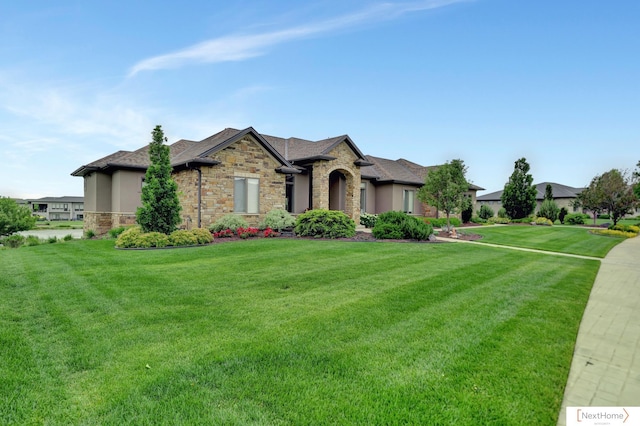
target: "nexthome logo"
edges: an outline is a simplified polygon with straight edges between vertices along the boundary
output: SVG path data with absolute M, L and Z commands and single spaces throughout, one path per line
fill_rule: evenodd
M 640 425 L 640 407 L 567 407 L 566 412 L 566 422 L 567 426 L 573 426 L 578 425 L 582 426 L 593 425 L 601 426 L 616 425 Z

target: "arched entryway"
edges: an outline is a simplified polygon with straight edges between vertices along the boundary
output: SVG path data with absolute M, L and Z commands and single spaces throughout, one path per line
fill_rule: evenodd
M 347 184 L 347 180 L 344 174 L 338 170 L 333 170 L 329 176 L 329 210 L 340 210 L 346 212 Z

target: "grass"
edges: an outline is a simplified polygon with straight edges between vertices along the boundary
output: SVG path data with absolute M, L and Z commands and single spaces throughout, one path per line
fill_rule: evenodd
M 462 232 L 478 234 L 484 237 L 477 242 L 488 243 L 507 246 L 518 247 L 602 258 L 607 254 L 610 249 L 624 240 L 623 238 L 608 237 L 590 234 L 588 229 L 581 227 L 557 226 L 545 226 L 514 225 L 510 226 L 488 226 L 468 228 Z
M 0 251 L 0 423 L 5 424 L 379 424 L 556 424 L 579 323 L 600 262 L 549 255 L 464 244 L 353 243 L 275 239 L 260 239 L 178 250 L 117 251 L 109 240 L 75 240 L 66 243 Z
M 38 230 L 39 229 L 83 229 L 83 221 L 77 221 L 57 220 L 54 221 L 37 221 L 35 225 L 34 229 Z

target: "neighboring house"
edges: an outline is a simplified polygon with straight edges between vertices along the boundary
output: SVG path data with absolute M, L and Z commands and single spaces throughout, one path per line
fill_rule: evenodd
M 416 198 L 416 191 L 422 184 L 429 168 L 404 160 L 392 161 L 364 155 L 347 135 L 316 141 L 263 135 L 250 127 L 244 130 L 226 129 L 199 142 L 182 140 L 170 145 L 170 158 L 182 208 L 183 227 L 206 227 L 228 213 L 241 214 L 252 225 L 258 225 L 266 213 L 277 208 L 296 214 L 312 209 L 342 210 L 359 224 L 360 212 L 377 213 L 390 210 L 403 210 L 415 215 L 422 215 L 425 211 Z M 85 205 L 85 229 L 101 234 L 114 227 L 135 223 L 135 212 L 140 203 L 146 168 L 149 166 L 148 145 L 135 151 L 120 151 L 78 168 L 71 175 L 84 177 Z
M 552 186 L 553 198 L 559 208 L 563 207 L 570 213 L 583 211 L 576 204 L 578 196 L 585 188 L 576 188 L 551 182 L 544 182 L 534 185 L 537 191 L 536 200 L 537 203 L 535 213 L 539 210 L 545 195 L 546 187 L 548 184 Z M 503 191 L 498 191 L 483 195 L 477 197 L 477 202 L 481 205 L 487 205 L 497 214 L 502 207 L 501 198 Z
M 45 197 L 37 199 L 27 199 L 26 202 L 33 214 L 44 218 L 47 220 L 83 220 L 84 214 L 84 197 L 66 196 L 61 197 Z

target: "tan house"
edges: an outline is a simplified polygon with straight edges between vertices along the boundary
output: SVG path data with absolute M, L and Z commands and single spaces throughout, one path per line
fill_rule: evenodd
M 551 185 L 553 195 L 553 199 L 560 208 L 564 207 L 569 213 L 582 212 L 576 203 L 578 196 L 585 188 L 576 188 L 551 182 L 543 182 L 534 185 L 537 191 L 536 198 L 537 203 L 535 212 L 539 211 L 541 205 L 545 195 L 547 185 Z M 480 205 L 486 205 L 492 209 L 496 215 L 502 207 L 501 199 L 503 191 L 497 191 L 484 195 L 478 196 L 477 200 Z
M 251 225 L 258 225 L 266 213 L 274 209 L 285 209 L 295 215 L 309 209 L 341 210 L 358 223 L 361 212 L 378 213 L 390 210 L 401 210 L 414 215 L 429 213 L 416 198 L 417 189 L 421 186 L 429 169 L 406 160 L 389 160 L 364 155 L 347 135 L 316 141 L 263 135 L 250 127 L 242 130 L 228 128 L 201 141 L 180 140 L 170 146 L 170 158 L 182 208 L 183 228 L 206 227 L 228 213 L 241 214 Z M 148 145 L 135 151 L 119 151 L 76 169 L 71 175 L 84 177 L 84 228 L 102 234 L 114 227 L 135 223 L 135 212 L 140 203 L 146 168 L 149 164 Z M 475 191 L 482 188 L 474 186 L 471 192 L 475 201 Z
M 33 214 L 47 220 L 83 220 L 84 212 L 84 201 L 83 197 L 71 196 L 65 196 L 61 197 L 46 197 L 35 199 L 31 199 L 25 200 Z

